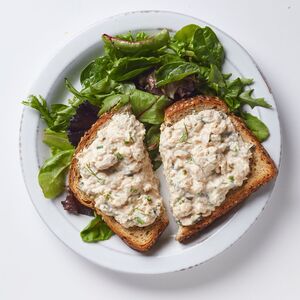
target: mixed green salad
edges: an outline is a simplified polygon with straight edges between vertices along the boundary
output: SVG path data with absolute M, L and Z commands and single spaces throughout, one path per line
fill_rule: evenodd
M 155 35 L 150 35 L 144 32 L 122 34 L 113 37 L 106 34 L 101 35 L 104 43 L 104 54 L 91 61 L 82 71 L 80 75 L 81 88 L 75 88 L 69 80 L 65 78 L 65 85 L 72 95 L 67 104 L 53 104 L 49 107 L 44 97 L 31 95 L 22 103 L 37 110 L 48 127 L 44 130 L 43 142 L 50 147 L 51 155 L 44 163 L 40 169 L 38 177 L 39 183 L 46 198 L 54 198 L 64 192 L 67 173 L 75 148 L 84 133 L 100 115 L 112 109 L 117 109 L 129 103 L 135 116 L 145 125 L 146 131 L 145 143 L 155 170 L 161 165 L 158 148 L 160 133 L 160 125 L 163 121 L 165 108 L 172 104 L 176 100 L 202 94 L 217 96 L 224 100 L 231 112 L 242 118 L 248 127 L 261 142 L 267 139 L 269 135 L 269 131 L 266 125 L 255 116 L 244 110 L 244 106 L 248 105 L 252 108 L 259 106 L 267 108 L 272 107 L 262 98 L 253 98 L 253 89 L 247 87 L 253 83 L 253 79 L 241 78 L 232 78 L 231 74 L 223 74 L 222 69 L 225 57 L 224 48 L 211 28 L 191 24 L 182 28 L 171 36 L 168 30 L 164 29 Z M 85 230 L 81 232 L 82 239 L 88 242 L 106 239 L 111 236 L 109 229 L 100 217 L 96 216 Z M 91 118 L 86 123 L 82 115 L 89 116 L 89 111 Z M 73 205 L 73 211 L 80 213 L 80 209 L 75 210 Z

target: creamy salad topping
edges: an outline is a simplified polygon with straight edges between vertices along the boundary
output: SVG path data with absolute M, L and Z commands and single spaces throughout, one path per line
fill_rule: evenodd
M 143 227 L 152 224 L 160 214 L 162 207 L 162 200 L 158 191 L 158 181 L 153 172 L 151 163 L 147 152 L 143 143 L 145 132 L 144 126 L 130 113 L 125 112 L 114 115 L 109 122 L 97 132 L 97 136 L 91 144 L 80 152 L 77 156 L 79 166 L 80 178 L 79 186 L 82 191 L 95 201 L 95 207 L 99 208 L 105 214 L 114 217 L 116 221 L 126 228 L 136 226 Z
M 251 150 L 252 144 L 245 142 L 236 130 L 230 119 L 225 113 L 213 109 L 197 112 L 186 116 L 174 124 L 170 126 L 163 124 L 161 128 L 160 149 L 165 174 L 169 185 L 171 196 L 171 208 L 176 219 L 182 226 L 187 226 L 199 221 L 202 217 L 210 215 L 225 199 L 228 192 L 235 187 L 241 186 L 249 173 L 250 169 L 250 161 L 252 154 Z

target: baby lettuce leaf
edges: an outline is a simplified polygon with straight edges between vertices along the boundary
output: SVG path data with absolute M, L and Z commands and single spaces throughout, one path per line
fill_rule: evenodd
M 106 47 L 105 46 L 106 53 L 112 57 L 121 56 L 133 56 L 137 57 L 144 56 L 148 55 L 167 45 L 170 39 L 168 30 L 164 29 L 157 34 L 153 36 L 147 36 L 145 39 L 137 41 L 129 41 L 121 38 L 115 37 L 110 36 L 106 34 L 103 34 L 102 37 Z
M 201 65 L 208 66 L 211 64 L 215 64 L 220 70 L 224 61 L 225 55 L 224 50 L 222 45 L 219 41 L 216 35 L 212 29 L 208 27 L 203 28 L 199 27 L 195 32 L 193 38 L 192 45 L 192 49 L 195 54 L 197 59 Z
M 145 142 L 148 150 L 152 150 L 158 148 L 160 140 L 160 125 L 151 125 L 147 130 L 145 138 Z
M 60 150 L 70 150 L 74 148 L 70 143 L 68 139 L 67 134 L 66 132 L 56 132 L 48 128 L 47 127 L 44 131 L 43 142 L 49 146 L 49 147 L 53 147 Z
M 137 57 L 135 58 L 125 57 L 117 60 L 114 64 L 110 73 L 110 77 L 114 80 L 119 81 L 124 81 L 133 78 L 156 65 L 160 62 L 160 59 L 155 57 Z
M 38 96 L 30 95 L 26 101 L 22 101 L 22 104 L 30 107 L 40 112 L 40 116 L 50 128 L 53 127 L 55 121 L 47 105 L 47 103 L 45 99 L 41 96 Z
M 245 112 L 242 113 L 242 118 L 243 118 L 247 126 L 253 133 L 258 139 L 261 142 L 265 141 L 269 136 L 269 131 L 266 125 L 260 120 L 255 116 L 252 115 L 252 114 Z
M 112 63 L 108 56 L 102 56 L 97 58 L 87 65 L 81 73 L 80 77 L 80 81 L 83 86 L 87 87 L 103 79 L 108 75 L 108 71 L 110 70 Z
M 128 95 L 120 94 L 114 94 L 116 95 L 112 95 L 104 99 L 102 107 L 100 111 L 99 110 L 99 115 L 100 115 L 112 109 L 113 107 L 118 106 L 119 108 L 123 106 L 127 103 L 129 102 L 129 97 Z
M 65 186 L 66 174 L 71 161 L 72 156 L 75 150 L 71 149 L 69 150 L 60 151 L 45 161 L 43 165 L 40 169 L 38 176 L 39 183 L 41 187 L 45 197 L 51 199 L 56 197 L 64 191 Z
M 198 73 L 199 71 L 199 67 L 197 64 L 188 62 L 173 62 L 164 65 L 158 69 L 155 73 L 156 81 L 157 79 L 156 86 L 160 87 L 172 82 L 174 82 L 182 79 L 192 74 Z
M 100 216 L 96 215 L 90 222 L 80 233 L 81 239 L 85 242 L 90 243 L 107 240 L 108 239 L 114 234 L 111 230 L 102 219 Z
M 116 35 L 116 37 L 121 39 L 124 40 L 132 42 L 140 41 L 144 40 L 150 36 L 146 33 L 144 32 L 139 32 L 135 34 L 131 32 L 128 32 L 128 33 Z
M 148 128 L 147 129 L 145 138 L 145 142 L 152 164 L 154 170 L 158 169 L 161 164 L 161 160 L 159 154 L 160 131 L 160 125 L 153 125 Z
M 170 100 L 164 96 L 158 96 L 139 90 L 135 90 L 130 96 L 130 102 L 132 110 L 135 115 L 140 121 L 144 123 L 154 124 L 162 124 L 164 117 L 164 109 L 170 104 Z

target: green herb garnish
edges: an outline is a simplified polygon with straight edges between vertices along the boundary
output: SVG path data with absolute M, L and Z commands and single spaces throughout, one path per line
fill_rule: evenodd
M 142 225 L 146 223 L 139 217 L 135 217 L 135 218 L 137 222 L 138 223 Z
M 85 167 L 88 172 L 98 180 L 98 182 L 102 183 L 100 184 L 105 184 L 105 180 L 104 179 L 99 177 L 91 168 L 88 164 L 85 166 Z
M 134 142 L 134 140 L 130 131 L 129 135 L 129 139 L 125 140 L 124 139 L 124 144 L 127 145 L 133 144 Z
M 138 193 L 138 190 L 135 188 L 131 187 L 130 190 L 131 193 L 134 194 Z
M 186 142 L 188 138 L 188 131 L 185 123 L 184 125 L 184 131 L 182 135 L 179 140 L 181 143 Z
M 234 175 L 233 177 L 232 175 L 227 178 L 232 182 L 234 182 Z
M 146 195 L 146 200 L 149 202 L 147 203 L 152 203 L 152 198 L 148 195 Z
M 115 155 L 117 157 L 118 161 L 122 161 L 124 159 L 123 155 L 118 152 L 116 152 Z

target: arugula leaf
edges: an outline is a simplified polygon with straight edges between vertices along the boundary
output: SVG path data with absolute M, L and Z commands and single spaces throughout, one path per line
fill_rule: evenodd
M 124 81 L 132 78 L 151 68 L 155 65 L 157 65 L 160 61 L 160 59 L 155 57 L 139 57 L 135 58 L 125 57 L 117 60 L 114 64 L 110 73 L 110 77 L 114 80 L 119 81 Z
M 129 102 L 129 97 L 128 95 L 118 94 L 114 94 L 116 95 L 112 95 L 104 99 L 102 107 L 100 111 L 99 110 L 99 115 L 101 115 L 106 112 L 110 110 L 117 105 L 118 105 L 118 108 L 122 107 L 124 105 Z
M 107 240 L 114 234 L 111 230 L 106 224 L 101 217 L 97 215 L 90 222 L 80 233 L 81 239 L 85 242 L 90 243 Z
M 75 109 L 71 106 L 66 105 L 62 104 L 54 104 L 49 108 L 46 101 L 43 97 L 39 96 L 37 97 L 32 95 L 28 97 L 27 101 L 23 101 L 22 104 L 26 105 L 39 111 L 41 118 L 45 121 L 49 128 L 55 131 L 60 131 L 66 129 L 68 125 L 70 119 L 73 115 L 75 113 Z
M 99 106 L 101 106 L 103 99 L 112 94 L 113 90 L 117 85 L 117 83 L 107 77 L 93 84 L 79 92 L 66 78 L 65 80 L 65 84 L 68 90 L 76 97 L 82 102 L 86 100 L 87 100 L 93 104 Z
M 75 113 L 76 111 L 76 105 L 78 105 L 78 103 L 74 103 L 74 105 L 70 106 L 62 104 L 52 104 L 51 107 L 51 114 L 54 120 L 54 122 L 52 126 L 51 127 L 52 130 L 57 131 L 62 131 L 66 129 L 67 129 L 70 120 Z
M 258 139 L 261 142 L 265 141 L 269 136 L 269 131 L 266 125 L 260 120 L 257 117 L 252 115 L 252 114 L 245 112 L 244 111 L 241 115 L 245 122 L 247 126 L 253 133 Z
M 48 128 L 47 127 L 44 131 L 43 142 L 49 146 L 49 147 L 53 147 L 60 150 L 67 150 L 74 149 L 74 148 L 70 143 L 67 136 L 66 132 L 56 132 Z
M 40 116 L 46 123 L 49 127 L 52 127 L 54 123 L 54 118 L 53 118 L 49 109 L 46 101 L 42 96 L 38 96 L 30 95 L 27 100 L 28 101 L 22 101 L 22 104 L 30 107 L 37 110 L 40 114 Z
M 199 67 L 197 64 L 186 62 L 172 62 L 161 67 L 155 72 L 156 80 L 157 78 L 156 87 L 160 87 L 169 83 L 180 80 L 192 74 L 199 72 Z
M 38 176 L 39 183 L 41 187 L 46 198 L 55 198 L 64 191 L 66 176 L 67 171 L 71 161 L 74 151 L 73 148 L 69 150 L 59 151 L 53 156 L 46 160 L 43 165 L 40 169 Z
M 253 89 L 252 89 L 244 92 L 239 95 L 239 99 L 240 99 L 242 103 L 247 104 L 252 108 L 256 107 L 254 106 L 259 106 L 267 108 L 271 108 L 272 106 L 266 102 L 264 98 L 254 98 L 252 97 Z
M 135 90 L 130 96 L 130 101 L 131 107 L 133 112 L 140 121 L 145 123 L 154 124 L 162 124 L 164 117 L 164 110 L 170 103 L 169 99 L 164 96 L 158 96 L 145 92 L 139 90 Z
M 202 28 L 200 27 L 194 32 L 192 44 L 193 45 L 192 49 L 196 56 L 198 61 L 204 66 L 208 66 L 212 64 L 216 65 L 219 69 L 221 69 L 225 56 L 224 50 L 222 45 L 219 41 L 216 35 L 212 29 L 208 27 Z

